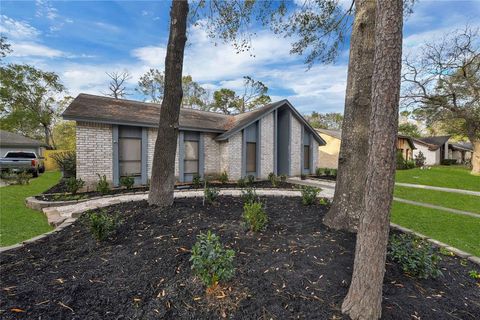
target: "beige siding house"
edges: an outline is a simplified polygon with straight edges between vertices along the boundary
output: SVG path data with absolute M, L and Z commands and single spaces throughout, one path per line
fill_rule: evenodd
M 175 169 L 175 174 L 179 182 L 190 182 L 195 176 L 218 175 L 225 171 L 232 181 L 252 174 L 257 179 L 266 179 L 271 172 L 280 175 L 297 176 L 303 173 L 313 173 L 319 157 L 318 147 L 325 145 L 324 141 L 287 100 L 282 100 L 246 113 L 231 115 L 182 108 L 180 114 Z M 89 183 L 95 183 L 98 179 L 98 175 L 105 175 L 113 185 L 118 185 L 121 176 L 134 176 L 137 184 L 146 184 L 151 174 L 154 146 L 157 136 L 157 127 L 161 105 L 85 94 L 81 94 L 68 106 L 63 115 L 64 119 L 77 121 L 77 177 Z

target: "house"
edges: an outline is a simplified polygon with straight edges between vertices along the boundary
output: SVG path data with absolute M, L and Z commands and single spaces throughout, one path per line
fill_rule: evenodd
M 228 115 L 192 109 L 182 108 L 179 117 L 179 131 L 175 164 L 175 174 L 179 182 L 191 182 L 194 176 L 217 175 L 225 171 L 232 181 L 251 174 L 258 179 L 266 179 L 271 172 L 280 175 L 297 176 L 301 174 L 314 172 L 318 156 L 318 146 L 326 143 L 287 100 L 282 100 L 248 112 L 236 115 Z M 154 147 L 157 136 L 157 131 L 160 108 L 159 104 L 149 103 L 84 94 L 79 94 L 63 113 L 63 119 L 76 121 L 77 176 L 90 184 L 98 180 L 97 174 L 106 176 L 114 185 L 118 185 L 121 176 L 134 176 L 137 184 L 146 184 L 151 174 Z
M 341 140 L 341 130 L 321 129 L 315 129 L 320 134 L 321 138 L 325 140 L 327 144 L 319 147 L 318 156 L 318 161 L 317 166 L 321 168 L 338 168 L 338 162 Z M 397 140 L 397 150 L 402 153 L 403 157 L 407 160 L 412 160 L 413 151 L 415 148 L 412 138 L 399 134 Z
M 415 146 L 418 148 L 414 155 L 415 156 L 421 151 L 426 158 L 425 165 L 439 165 L 444 159 L 456 159 L 458 163 L 464 163 L 472 158 L 473 151 L 473 147 L 470 143 L 450 142 L 450 136 L 432 136 L 434 137 L 429 137 L 414 139 Z
M 22 135 L 10 132 L 4 130 L 0 130 L 0 157 L 4 157 L 8 151 L 16 151 L 35 152 L 39 157 L 43 156 L 44 151 L 47 146 L 45 143 L 26 137 Z

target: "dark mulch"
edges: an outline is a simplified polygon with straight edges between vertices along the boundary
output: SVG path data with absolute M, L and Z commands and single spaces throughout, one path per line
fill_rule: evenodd
M 81 218 L 74 225 L 37 242 L 1 255 L 0 317 L 4 319 L 22 318 L 27 319 L 217 319 L 223 315 L 232 319 L 341 319 L 341 302 L 347 292 L 352 270 L 355 238 L 353 234 L 332 231 L 322 225 L 321 220 L 327 208 L 322 206 L 302 207 L 300 198 L 264 198 L 271 223 L 265 232 L 258 234 L 246 233 L 241 224 L 242 204 L 238 198 L 222 197 L 216 205 L 202 206 L 201 199 L 179 199 L 171 209 L 164 211 L 148 206 L 145 201 L 119 204 L 105 209 L 112 213 L 121 213 L 124 221 L 113 239 L 99 244 L 90 235 L 85 218 Z M 444 276 L 436 280 L 416 280 L 404 275 L 396 264 L 387 262 L 384 286 L 383 319 L 478 319 L 480 315 L 480 290 L 474 280 L 468 277 L 468 271 L 477 268 L 472 264 L 460 265 L 460 259 L 453 257 L 443 257 L 441 264 Z M 205 299 L 204 290 L 190 270 L 189 253 L 197 234 L 210 229 L 221 237 L 222 242 L 236 251 L 236 275 L 225 290 L 227 297 L 222 299 Z
M 107 195 L 115 195 L 139 192 L 144 192 L 149 190 L 149 186 L 139 186 L 128 190 L 124 188 L 116 188 L 112 189 L 106 194 L 102 194 L 96 191 L 79 192 L 75 195 L 68 194 L 68 189 L 66 185 L 65 180 L 61 180 L 60 182 L 41 194 L 41 195 L 36 196 L 36 199 L 46 201 L 61 201 L 85 199 Z M 268 181 L 254 181 L 250 186 L 257 188 L 270 188 L 291 189 L 296 187 L 295 185 L 287 182 L 278 182 L 275 187 Z M 239 187 L 237 183 L 222 183 L 215 181 L 208 183 L 209 187 L 226 188 L 237 188 Z M 190 189 L 194 190 L 204 187 L 196 187 L 190 184 L 177 184 L 174 189 Z

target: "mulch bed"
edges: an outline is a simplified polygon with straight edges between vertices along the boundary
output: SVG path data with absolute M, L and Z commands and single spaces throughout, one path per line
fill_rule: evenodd
M 335 175 L 323 175 L 319 176 L 315 175 L 311 175 L 313 176 L 309 176 L 309 178 L 314 179 L 327 180 L 332 181 L 336 181 L 337 176 Z
M 37 242 L 1 254 L 0 319 L 215 319 L 225 317 L 231 319 L 342 319 L 340 308 L 351 278 L 355 241 L 353 234 L 329 230 L 320 222 L 327 208 L 319 205 L 303 207 L 300 198 L 263 198 L 270 221 L 266 231 L 256 234 L 246 232 L 241 223 L 242 205 L 240 198 L 220 197 L 218 204 L 203 206 L 201 199 L 179 199 L 172 208 L 164 211 L 148 205 L 146 201 L 125 203 L 105 208 L 108 212 L 121 214 L 123 222 L 116 235 L 106 242 L 97 243 L 90 234 L 85 217 L 81 217 L 76 223 Z M 441 262 L 443 277 L 436 280 L 417 280 L 405 275 L 396 264 L 387 261 L 384 285 L 383 319 L 478 319 L 480 315 L 480 290 L 475 281 L 468 276 L 468 271 L 479 268 L 468 262 L 463 266 L 460 258 L 444 256 Z M 198 233 L 209 229 L 218 234 L 225 245 L 235 250 L 236 275 L 223 289 L 226 297 L 219 299 L 213 297 L 206 299 L 203 287 L 190 271 L 189 252 Z
M 130 189 L 120 188 L 111 189 L 107 194 L 102 194 L 96 191 L 79 192 L 75 195 L 68 194 L 68 189 L 66 185 L 65 180 L 61 180 L 60 182 L 34 198 L 45 201 L 57 201 L 74 200 L 85 199 L 109 195 L 117 195 L 138 192 L 145 192 L 149 190 L 149 186 L 141 186 Z M 274 188 L 269 181 L 254 181 L 250 186 L 257 188 L 270 188 L 291 189 L 297 187 L 296 185 L 286 182 L 278 182 Z M 224 188 L 239 188 L 238 184 L 234 182 L 230 183 L 221 183 L 216 181 L 212 181 L 207 184 L 211 187 Z M 194 190 L 203 188 L 204 187 L 197 188 L 190 184 L 177 184 L 174 189 L 189 189 Z

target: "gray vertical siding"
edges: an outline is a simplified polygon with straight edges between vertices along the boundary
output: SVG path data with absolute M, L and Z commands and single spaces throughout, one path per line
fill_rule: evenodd
M 179 169 L 179 180 L 180 182 L 184 182 L 184 136 L 184 132 L 180 130 L 179 135 L 178 147 L 179 151 L 178 163 Z
M 148 156 L 148 137 L 147 132 L 148 134 L 148 128 L 144 127 L 142 127 L 142 132 L 141 153 L 141 184 L 147 184 L 148 176 L 147 168 Z

